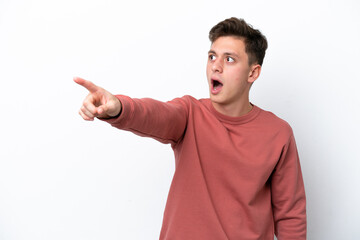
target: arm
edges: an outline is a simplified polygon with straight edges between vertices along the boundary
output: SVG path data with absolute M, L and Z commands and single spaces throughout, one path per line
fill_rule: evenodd
M 130 131 L 141 136 L 151 137 L 163 143 L 168 143 L 175 144 L 182 138 L 187 124 L 187 107 L 183 99 L 175 99 L 165 103 L 150 98 L 140 99 L 133 99 L 129 97 L 120 95 L 115 96 L 90 82 L 80 78 L 74 78 L 75 82 L 88 89 L 89 94 L 85 99 L 79 112 L 84 120 L 92 120 L 96 117 L 111 124 L 111 125 L 120 129 Z
M 104 121 L 108 122 L 114 127 L 124 130 L 130 131 L 141 136 L 151 137 L 163 143 L 168 143 L 175 144 L 183 137 L 187 123 L 187 106 L 184 99 L 178 98 L 168 102 L 163 102 L 148 98 L 138 99 L 120 95 L 115 96 L 119 99 L 122 104 L 122 111 L 120 117 L 109 119 L 104 119 Z
M 290 138 L 284 147 L 279 161 L 276 167 L 271 180 L 272 203 L 273 207 L 275 226 L 275 234 L 279 240 L 306 240 L 306 203 L 304 185 L 301 170 L 298 154 L 294 137 L 292 134 Z

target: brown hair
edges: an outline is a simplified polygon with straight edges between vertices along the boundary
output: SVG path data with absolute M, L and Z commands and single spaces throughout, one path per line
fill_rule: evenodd
M 244 40 L 245 46 L 245 50 L 248 56 L 249 60 L 249 65 L 256 63 L 262 65 L 266 50 L 268 45 L 266 38 L 259 30 L 255 29 L 250 25 L 246 23 L 243 19 L 240 19 L 233 17 L 220 22 L 211 29 L 209 33 L 209 38 L 212 43 L 220 37 L 227 36 L 232 36 L 240 38 Z

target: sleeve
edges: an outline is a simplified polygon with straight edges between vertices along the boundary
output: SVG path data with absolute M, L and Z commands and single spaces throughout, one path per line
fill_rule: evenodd
M 306 240 L 306 201 L 304 185 L 297 149 L 293 133 L 284 147 L 283 147 L 281 155 L 273 173 L 271 181 L 271 186 L 272 204 L 274 216 L 275 228 L 275 234 L 278 240 Z
M 188 107 L 184 98 L 177 98 L 168 102 L 162 102 L 149 98 L 137 99 L 122 95 L 116 95 L 122 104 L 122 112 L 117 118 L 105 119 L 100 119 L 119 129 L 133 132 L 135 134 L 145 137 L 151 137 L 163 143 L 175 144 L 183 137 L 187 124 Z

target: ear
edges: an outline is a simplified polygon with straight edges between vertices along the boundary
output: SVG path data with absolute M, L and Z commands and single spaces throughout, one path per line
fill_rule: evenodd
M 255 64 L 251 66 L 250 69 L 249 73 L 248 80 L 249 83 L 253 83 L 260 75 L 261 71 L 261 66 L 259 64 Z

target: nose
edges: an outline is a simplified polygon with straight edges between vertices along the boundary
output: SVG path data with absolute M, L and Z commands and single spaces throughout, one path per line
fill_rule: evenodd
M 223 70 L 223 67 L 221 59 L 219 58 L 220 59 L 216 59 L 213 63 L 211 68 L 213 72 L 220 72 L 220 74 Z

